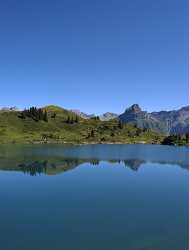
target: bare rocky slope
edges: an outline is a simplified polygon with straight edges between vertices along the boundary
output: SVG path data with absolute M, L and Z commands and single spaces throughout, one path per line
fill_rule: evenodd
M 124 113 L 119 116 L 119 119 L 123 122 L 131 123 L 136 125 L 141 128 L 149 128 L 167 135 L 172 134 L 180 134 L 189 133 L 189 106 L 183 107 L 179 110 L 155 112 L 149 113 L 141 109 L 138 104 L 133 104 L 130 108 L 126 109 Z

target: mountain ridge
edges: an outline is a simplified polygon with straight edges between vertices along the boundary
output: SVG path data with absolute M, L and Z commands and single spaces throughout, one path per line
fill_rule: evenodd
M 136 125 L 141 128 L 149 128 L 167 135 L 172 134 L 180 134 L 189 133 L 189 106 L 185 106 L 180 108 L 181 109 L 176 110 L 152 112 L 143 111 L 138 104 L 134 104 L 129 108 L 125 110 L 125 112 L 120 115 L 119 118 L 122 122 L 132 123 Z
M 189 133 L 189 105 L 180 108 L 176 110 L 172 110 L 164 111 L 166 110 L 159 111 L 155 111 L 151 112 L 145 111 L 137 104 L 134 104 L 127 108 L 126 108 L 124 112 L 120 114 L 113 113 L 111 112 L 107 112 L 101 115 L 97 116 L 94 114 L 88 114 L 76 109 L 69 110 L 59 106 L 54 105 L 50 105 L 40 108 L 48 113 L 59 113 L 65 117 L 69 115 L 72 116 L 77 116 L 84 120 L 89 120 L 93 118 L 95 119 L 97 118 L 101 121 L 108 121 L 116 119 L 123 123 L 131 124 L 143 129 L 150 129 L 162 134 L 166 135 L 181 134 Z M 15 108 L 4 108 L 0 109 L 0 113 L 9 112 L 18 112 L 18 109 L 14 107 Z
M 189 105 L 181 107 L 182 108 L 165 111 L 167 110 L 149 112 L 142 110 L 142 109 L 138 104 L 134 104 L 129 107 L 122 113 L 121 114 L 117 114 L 109 112 L 107 112 L 99 116 L 99 119 L 103 121 L 108 121 L 112 119 L 119 119 L 121 122 L 126 123 L 130 123 L 135 125 L 140 128 L 151 129 L 159 133 L 161 133 L 165 135 L 176 134 L 180 134 L 189 133 Z M 90 116 L 89 119 L 91 118 Z
M 46 143 L 72 143 L 76 144 L 97 143 L 151 143 L 156 144 L 162 142 L 163 136 L 153 131 L 147 131 L 147 130 L 138 128 L 130 124 L 123 124 L 117 119 L 112 119 L 109 121 L 101 121 L 98 116 L 92 117 L 89 119 L 84 119 L 71 111 L 54 105 L 49 105 L 41 108 L 31 107 L 22 111 L 4 110 L 0 112 L 0 144 L 5 143 L 33 143 L 37 144 Z

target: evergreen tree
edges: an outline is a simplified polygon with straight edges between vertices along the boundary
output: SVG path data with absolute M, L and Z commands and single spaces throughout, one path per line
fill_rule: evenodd
M 47 122 L 48 120 L 48 116 L 47 111 L 43 111 L 42 109 L 37 109 L 36 107 L 32 107 L 28 109 L 26 109 L 20 113 L 19 118 L 24 119 L 27 117 L 32 119 L 37 122 L 41 120 L 43 120 Z
M 92 128 L 90 135 L 90 137 L 94 137 L 94 130 Z
M 123 129 L 123 124 L 121 120 L 119 120 L 118 125 L 119 128 L 122 129 Z
M 189 143 L 189 133 L 186 133 L 186 142 Z
M 43 121 L 44 120 L 46 122 L 48 122 L 48 115 L 46 110 L 44 113 Z
M 79 120 L 78 117 L 78 116 L 76 116 L 75 121 L 77 124 Z
M 70 122 L 70 117 L 68 115 L 66 122 L 67 123 L 69 124 Z
M 51 118 L 55 119 L 56 117 L 56 113 L 53 113 L 51 117 Z
M 74 121 L 72 116 L 70 119 L 70 124 L 73 124 Z

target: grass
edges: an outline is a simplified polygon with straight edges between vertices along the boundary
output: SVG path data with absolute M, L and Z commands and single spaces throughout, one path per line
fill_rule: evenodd
M 69 111 L 52 105 L 42 108 L 48 112 L 48 122 L 42 121 L 37 122 L 30 118 L 23 119 L 19 118 L 20 112 L 18 111 L 0 111 L 0 143 L 160 143 L 162 139 L 162 136 L 152 131 L 144 129 L 140 129 L 134 126 L 127 124 L 121 126 L 117 120 L 105 121 L 103 122 L 99 120 L 91 119 L 87 120 L 80 118 L 72 124 L 67 123 L 68 116 L 71 117 L 75 117 L 76 115 Z M 56 113 L 56 118 L 53 118 L 53 113 Z

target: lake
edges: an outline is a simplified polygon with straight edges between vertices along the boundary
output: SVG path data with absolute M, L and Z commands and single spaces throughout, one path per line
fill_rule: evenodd
M 120 250 L 189 250 L 189 148 L 183 147 L 174 147 L 154 145 L 84 145 L 80 146 L 48 145 L 0 145 L 0 249 L 7 250 Z

